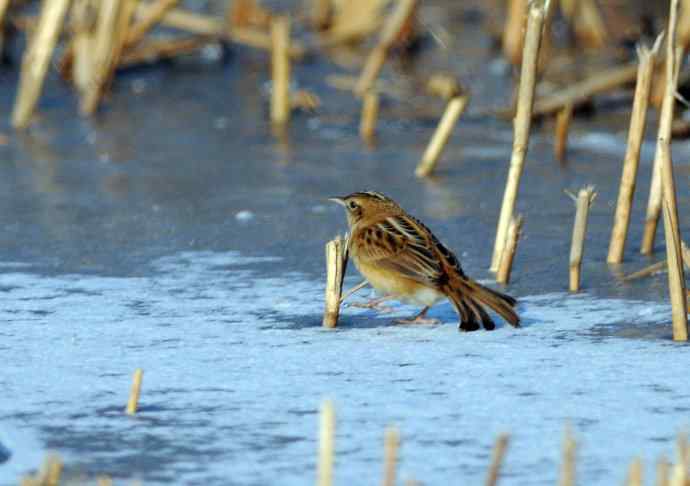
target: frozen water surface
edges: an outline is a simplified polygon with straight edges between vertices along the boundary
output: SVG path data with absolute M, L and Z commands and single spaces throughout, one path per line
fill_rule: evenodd
M 280 258 L 246 258 L 237 253 L 187 252 L 153 261 L 149 276 L 137 278 L 78 275 L 38 276 L 8 265 L 0 279 L 1 351 L 4 363 L 0 381 L 0 441 L 12 452 L 9 461 L 0 467 L 0 483 L 13 485 L 18 473 L 36 465 L 42 449 L 59 450 L 73 474 L 107 472 L 118 478 L 142 478 L 146 484 L 308 484 L 313 480 L 319 403 L 328 396 L 337 404 L 337 484 L 375 484 L 381 472 L 383 430 L 387 424 L 399 424 L 402 433 L 401 476 L 420 478 L 427 484 L 479 483 L 484 476 L 496 434 L 507 431 L 513 433 L 505 470 L 505 484 L 553 484 L 558 472 L 560 440 L 568 422 L 582 441 L 578 475 L 585 484 L 609 484 L 622 480 L 628 459 L 639 454 L 650 460 L 670 451 L 674 435 L 686 422 L 690 408 L 685 351 L 669 341 L 668 306 L 638 301 L 552 294 L 521 298 L 524 329 L 502 326 L 494 332 L 459 333 L 451 306 L 441 303 L 431 313 L 445 322 L 438 326 L 397 326 L 369 311 L 345 308 L 337 331 L 320 328 L 324 283 L 299 272 L 277 272 L 267 278 L 265 266 L 280 267 Z M 133 369 L 145 369 L 140 413 L 133 419 L 123 413 Z M 618 333 L 621 328 L 637 330 L 633 339 Z M 400 316 L 414 310 L 396 307 Z

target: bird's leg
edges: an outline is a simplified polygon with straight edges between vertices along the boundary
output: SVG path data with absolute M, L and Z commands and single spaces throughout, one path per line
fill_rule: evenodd
M 357 303 L 348 304 L 353 307 L 366 308 L 376 310 L 380 312 L 393 312 L 393 309 L 389 307 L 380 305 L 385 301 L 394 299 L 396 297 L 388 295 L 388 296 L 378 297 L 367 302 L 361 303 Z
M 440 321 L 437 319 L 424 317 L 430 308 L 430 306 L 426 306 L 415 316 L 411 318 L 405 319 L 398 319 L 394 320 L 395 323 L 402 324 L 440 324 Z

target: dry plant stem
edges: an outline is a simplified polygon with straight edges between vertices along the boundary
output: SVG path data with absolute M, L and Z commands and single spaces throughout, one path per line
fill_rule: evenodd
M 438 160 L 442 153 L 459 118 L 465 109 L 468 100 L 466 96 L 457 96 L 450 100 L 442 117 L 426 149 L 420 162 L 415 171 L 416 177 L 426 177 L 432 173 Z
M 396 482 L 396 474 L 398 457 L 398 453 L 400 442 L 400 435 L 396 427 L 390 427 L 386 429 L 384 437 L 384 474 L 382 484 L 382 486 L 395 486 Z
M 668 462 L 665 458 L 661 458 L 657 463 L 656 468 L 656 475 L 655 486 L 669 486 L 670 466 Z
M 523 221 L 522 215 L 518 215 L 517 217 L 512 218 L 508 230 L 506 244 L 504 247 L 500 263 L 496 276 L 496 282 L 502 284 L 509 284 L 515 252 L 517 248 L 517 244 L 521 233 Z
M 520 64 L 522 58 L 524 35 L 524 28 L 526 15 L 528 8 L 528 0 L 509 0 L 508 13 L 503 33 L 502 42 L 503 51 L 504 55 L 510 63 L 516 66 Z
M 558 484 L 561 486 L 575 486 L 575 477 L 576 471 L 575 469 L 577 445 L 571 433 L 569 428 L 566 428 L 563 444 L 563 460 L 561 468 L 561 472 Z
M 126 413 L 129 415 L 135 415 L 137 411 L 138 405 L 141 389 L 143 374 L 143 370 L 139 368 L 134 372 L 132 385 L 129 398 L 126 409 Z
M 311 0 L 311 11 L 310 20 L 313 27 L 317 30 L 323 30 L 330 24 L 333 11 L 333 7 L 332 0 Z
M 320 414 L 319 443 L 318 457 L 317 476 L 316 486 L 332 486 L 333 482 L 334 448 L 335 424 L 335 413 L 333 404 L 329 399 L 322 403 Z
M 113 482 L 110 476 L 98 476 L 96 482 L 97 486 L 112 486 Z
M 576 200 L 576 213 L 574 223 L 571 246 L 569 269 L 569 290 L 572 292 L 578 292 L 580 288 L 581 272 L 581 265 L 583 254 L 589 209 L 592 202 L 596 195 L 592 186 L 587 186 L 579 191 Z
M 629 225 L 630 215 L 636 183 L 641 147 L 644 139 L 647 111 L 650 94 L 652 78 L 657 50 L 661 37 L 659 37 L 654 48 L 650 50 L 643 46 L 638 49 L 639 63 L 637 80 L 631 118 L 626 152 L 624 160 L 619 192 L 607 259 L 608 263 L 618 263 L 622 261 Z
M 490 270 L 496 273 L 506 240 L 509 222 L 513 215 L 521 176 L 528 147 L 537 72 L 537 63 L 539 55 L 539 49 L 544 18 L 544 8 L 536 2 L 530 5 L 518 96 L 517 110 L 514 122 L 514 140 L 509 172 L 500 215 L 498 223 Z
M 53 454 L 46 456 L 44 475 L 42 479 L 42 483 L 46 486 L 58 486 L 62 473 L 63 468 L 63 464 L 59 456 Z
M 4 52 L 4 36 L 3 27 L 5 24 L 5 16 L 7 12 L 10 0 L 0 0 L 0 53 Z
M 91 14 L 97 11 L 95 0 L 75 0 L 73 7 L 72 14 L 73 25 L 74 29 L 71 47 L 65 54 L 65 62 L 69 63 L 68 57 L 72 56 L 72 64 L 71 68 L 72 80 L 80 93 L 84 93 L 90 82 L 93 65 L 93 60 L 92 47 L 94 40 L 94 34 L 91 27 Z
M 500 473 L 501 466 L 509 443 L 509 434 L 501 434 L 497 439 L 493 449 L 492 459 L 488 474 L 485 483 L 486 486 L 496 486 Z
M 577 38 L 586 46 L 595 48 L 604 46 L 607 39 L 607 35 L 601 15 L 596 3 L 592 0 L 579 0 L 573 1 L 563 2 L 563 11 L 568 20 L 573 26 Z
M 59 36 L 70 1 L 71 0 L 43 0 L 38 26 L 23 57 L 18 91 L 12 116 L 12 125 L 19 129 L 25 128 L 28 124 L 40 95 L 45 77 L 50 63 L 51 57 Z
M 417 0 L 399 0 L 395 9 L 387 20 L 382 29 L 380 37 L 377 44 L 371 52 L 362 71 L 354 91 L 361 96 L 371 88 L 377 77 L 386 59 L 389 50 L 401 30 L 409 20 L 410 16 L 414 14 Z
M 687 302 L 678 219 L 675 185 L 670 145 L 671 139 L 671 130 L 678 75 L 678 67 L 681 61 L 682 49 L 675 49 L 675 36 L 678 7 L 678 0 L 671 0 L 667 45 L 667 64 L 666 69 L 667 83 L 661 110 L 657 148 L 657 152 L 660 164 L 665 236 L 668 267 L 669 289 L 672 308 L 673 340 L 678 341 L 688 341 Z
M 662 260 L 647 267 L 624 277 L 623 277 L 622 281 L 628 281 L 648 276 L 662 271 L 667 268 L 667 260 Z
M 556 117 L 555 130 L 554 155 L 559 162 L 564 162 L 567 148 L 568 133 L 573 111 L 573 104 L 568 104 L 559 111 Z
M 365 95 L 363 99 L 360 127 L 360 135 L 363 140 L 368 142 L 373 140 L 375 130 L 379 111 L 379 94 L 373 90 L 369 90 Z
M 290 61 L 288 53 L 288 48 L 290 41 L 290 22 L 288 18 L 284 17 L 277 17 L 272 21 L 271 28 L 271 35 L 273 44 L 272 53 L 272 77 L 271 122 L 275 125 L 284 125 L 289 121 L 290 115 L 289 82 L 290 84 Z
M 83 115 L 90 115 L 94 113 L 98 105 L 106 85 L 108 81 L 117 43 L 117 33 L 119 16 L 121 12 L 122 0 L 112 0 L 112 1 L 100 3 L 94 44 L 92 48 L 93 61 L 91 74 L 81 102 L 80 110 Z
M 161 25 L 195 34 L 226 40 L 251 47 L 266 50 L 272 50 L 272 40 L 270 35 L 262 31 L 252 28 L 236 28 L 228 29 L 222 20 L 206 15 L 199 14 L 178 8 L 172 8 L 165 13 L 160 20 Z M 290 57 L 294 59 L 303 57 L 306 51 L 305 47 L 293 39 L 289 48 Z M 139 19 L 146 18 L 154 5 L 142 2 L 134 15 Z
M 343 281 L 347 259 L 346 252 L 346 241 L 339 237 L 326 243 L 326 253 L 327 275 L 325 302 L 325 309 L 322 323 L 323 327 L 332 328 L 336 327 L 338 321 Z
M 129 30 L 125 39 L 125 47 L 130 48 L 141 42 L 149 31 L 160 21 L 167 11 L 176 6 L 179 0 L 159 0 L 152 4 L 145 14 Z
M 627 485 L 630 486 L 642 486 L 643 480 L 642 462 L 639 458 L 635 458 L 631 464 L 629 469 Z
M 594 95 L 600 93 L 612 90 L 624 84 L 629 83 L 634 81 L 637 75 L 638 67 L 637 62 L 617 67 L 596 75 L 579 82 L 571 85 L 565 89 L 537 100 L 534 104 L 533 115 L 538 116 L 556 112 L 569 104 L 576 106 L 586 101 Z
M 685 265 L 688 269 L 690 272 L 690 250 L 685 243 L 686 242 L 681 242 L 682 258 L 683 261 Z
M 196 51 L 212 42 L 209 38 L 202 36 L 187 37 L 170 39 L 155 39 L 144 41 L 131 50 L 126 52 L 121 56 L 118 67 L 125 68 L 170 58 Z

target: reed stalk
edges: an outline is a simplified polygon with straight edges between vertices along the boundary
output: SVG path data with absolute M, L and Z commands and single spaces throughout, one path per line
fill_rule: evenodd
M 509 434 L 501 434 L 497 439 L 494 446 L 492 454 L 492 458 L 488 473 L 485 482 L 485 486 L 496 486 L 500 475 L 500 471 L 510 439 Z
M 535 2 L 530 6 L 528 19 L 517 104 L 517 111 L 514 122 L 514 135 L 513 148 L 508 176 L 501 210 L 498 223 L 490 270 L 497 271 L 506 241 L 508 226 L 513 215 L 520 181 L 528 148 L 538 64 L 539 50 L 545 14 L 543 2 Z
M 70 0 L 43 0 L 36 30 L 33 34 L 23 57 L 18 90 L 12 115 L 12 126 L 17 129 L 22 129 L 27 127 L 40 96 L 51 58 L 58 40 L 70 2 Z
M 325 309 L 322 323 L 323 327 L 330 328 L 336 327 L 339 315 L 342 290 L 342 284 L 345 272 L 347 261 L 346 248 L 347 244 L 345 239 L 339 237 L 326 243 L 326 254 L 327 276 L 325 296 Z
M 271 26 L 271 35 L 273 44 L 272 55 L 272 81 L 271 114 L 271 120 L 274 125 L 285 125 L 289 121 L 290 115 L 290 96 L 289 92 L 290 76 L 290 60 L 288 50 L 290 42 L 290 20 L 286 17 L 277 17 L 273 19 Z
M 143 376 L 143 370 L 139 368 L 134 372 L 132 385 L 129 398 L 126 409 L 126 413 L 129 415 L 135 415 L 137 411 L 138 407 L 138 403 L 140 396 L 142 382 Z
M 576 212 L 573 229 L 570 255 L 569 272 L 569 290 L 572 292 L 578 292 L 580 288 L 581 276 L 581 265 L 583 256 L 586 231 L 589 211 L 590 206 L 596 196 L 593 186 L 587 186 L 579 190 L 577 197 L 571 196 L 575 201 L 576 205 Z
M 400 445 L 400 435 L 398 429 L 394 427 L 388 427 L 385 432 L 384 437 L 384 473 L 382 482 L 382 486 L 395 486 L 396 482 L 396 476 L 398 457 L 398 453 Z
M 638 172 L 641 147 L 644 140 L 646 117 L 656 56 L 662 37 L 659 36 L 651 50 L 644 46 L 638 48 L 639 65 L 627 144 L 617 203 L 607 259 L 608 263 L 616 264 L 622 262 L 629 224 L 631 210 Z
M 450 100 L 442 117 L 428 145 L 418 166 L 415 171 L 416 177 L 426 177 L 432 173 L 442 153 L 459 118 L 465 110 L 468 100 L 467 96 L 456 96 Z
M 317 474 L 316 486 L 332 486 L 333 482 L 334 453 L 335 431 L 335 413 L 333 404 L 329 399 L 322 403 L 320 414 L 319 439 Z
M 504 285 L 509 283 L 512 270 L 512 266 L 517 247 L 518 241 L 522 232 L 523 218 L 521 214 L 516 217 L 512 218 L 509 226 L 506 243 L 496 276 L 496 282 Z

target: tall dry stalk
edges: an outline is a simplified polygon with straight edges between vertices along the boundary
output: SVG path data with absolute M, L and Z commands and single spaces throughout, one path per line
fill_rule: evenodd
M 638 78 L 634 98 L 627 145 L 614 220 L 607 259 L 608 263 L 618 263 L 622 261 L 629 224 L 632 204 L 635 189 L 641 149 L 644 138 L 646 122 L 646 117 L 656 56 L 662 37 L 658 36 L 651 50 L 643 45 L 638 48 L 639 65 L 638 70 Z
M 513 215 L 520 181 L 528 148 L 537 72 L 540 45 L 545 14 L 544 3 L 535 1 L 530 5 L 524 48 L 523 61 L 518 92 L 517 110 L 514 122 L 514 140 L 509 172 L 508 176 L 501 210 L 498 223 L 490 270 L 497 271 L 506 241 L 508 226 Z

